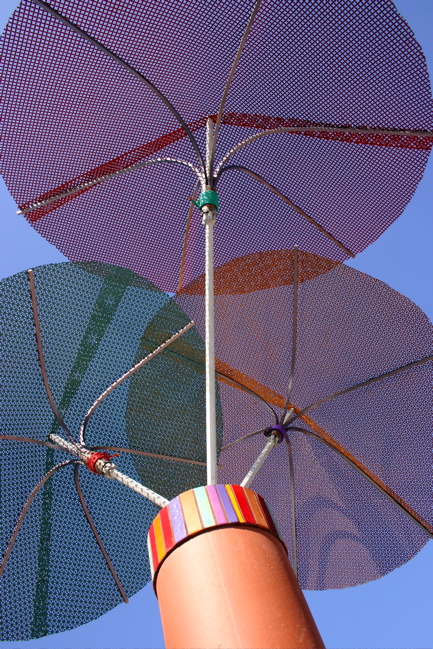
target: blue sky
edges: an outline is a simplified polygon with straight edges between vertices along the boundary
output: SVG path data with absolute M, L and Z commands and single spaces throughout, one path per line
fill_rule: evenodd
M 366 585 L 339 591 L 307 592 L 306 596 L 328 649 L 427 649 L 433 646 L 433 605 L 432 600 L 433 544 L 431 541 L 415 558 L 386 577 Z M 432 212 L 433 162 L 431 158 L 424 177 L 414 197 L 402 216 L 383 234 L 381 238 L 353 260 L 350 265 L 382 280 L 411 299 L 433 319 L 433 293 L 432 288 L 433 266 L 432 244 L 433 238 Z M 3 648 L 56 649 L 80 648 L 105 649 L 159 648 L 164 647 L 157 602 L 149 585 L 130 600 L 129 605 L 122 605 L 96 621 L 74 630 L 39 640 L 19 643 L 1 643 Z M 16 206 L 2 183 L 0 187 L 0 277 L 6 277 L 29 267 L 64 260 L 63 256 L 42 238 L 20 217 L 15 214 Z M 394 3 L 410 25 L 425 53 L 430 71 L 433 71 L 433 0 L 399 0 Z M 1 29 L 18 3 L 14 0 L 2 0 L 0 8 L 0 25 Z

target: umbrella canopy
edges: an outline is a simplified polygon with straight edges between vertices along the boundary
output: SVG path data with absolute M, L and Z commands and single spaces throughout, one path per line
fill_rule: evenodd
M 277 425 L 286 440 L 273 449 L 251 484 L 268 502 L 286 543 L 302 589 L 322 589 L 352 586 L 379 578 L 413 557 L 432 535 L 431 492 L 431 383 L 433 367 L 433 325 L 415 304 L 380 281 L 344 265 L 296 249 L 249 255 L 215 270 L 216 369 L 219 373 L 224 425 L 224 437 L 217 480 L 222 483 L 240 483 L 263 448 L 265 440 L 262 433 Z M 194 320 L 199 331 L 204 331 L 204 278 L 197 278 L 175 300 Z
M 432 143 L 432 103 L 424 57 L 410 30 L 390 0 L 344 2 L 262 0 L 180 3 L 173 0 L 159 0 L 151 4 L 125 0 L 103 4 L 94 0 L 23 0 L 6 28 L 3 41 L 3 176 L 20 209 L 32 226 L 73 261 L 91 259 L 118 264 L 144 276 L 171 293 L 203 273 L 203 232 L 198 219 L 187 207 L 196 187 L 216 186 L 221 199 L 214 255 L 218 266 L 250 253 L 300 245 L 307 251 L 340 261 L 364 249 L 400 215 L 420 180 Z M 214 123 L 209 160 L 204 162 L 206 119 Z
M 196 461 L 196 465 L 188 465 L 187 470 L 178 462 L 162 462 L 152 457 L 133 456 L 140 479 L 146 485 L 151 483 L 153 489 L 170 499 L 189 489 L 192 483 L 202 485 L 206 483 L 206 472 L 203 465 L 206 461 L 204 413 L 205 403 L 205 354 L 203 342 L 196 330 L 192 329 L 174 342 L 142 370 L 132 377 L 128 391 L 126 414 L 126 431 L 131 448 L 143 448 L 156 454 L 186 457 Z M 151 353 L 177 330 L 189 322 L 185 312 L 173 301 L 168 301 L 153 321 L 148 325 L 142 338 L 135 362 Z M 222 414 L 220 398 L 217 391 L 217 428 L 218 450 L 221 446 L 222 436 Z
M 149 353 L 154 340 L 162 343 L 188 324 L 189 318 L 168 296 L 146 280 L 125 269 L 91 262 L 55 264 L 20 273 L 2 281 L 2 353 L 3 409 L 1 436 L 2 466 L 1 492 L 2 506 L 0 587 L 2 603 L 1 640 L 23 640 L 69 629 L 95 619 L 142 588 L 150 578 L 146 540 L 147 530 L 158 510 L 153 503 L 115 481 L 94 474 L 52 443 L 49 434 L 58 434 L 78 443 L 80 430 L 84 448 L 121 454 L 114 462 L 120 471 L 167 496 L 204 483 L 206 474 L 205 422 L 204 375 L 202 367 L 182 364 L 175 355 L 167 356 L 165 350 L 121 384 L 117 379 Z M 195 329 L 188 330 L 183 344 L 191 355 L 203 355 L 204 343 Z M 194 407 L 178 410 L 179 391 L 194 396 Z M 138 377 L 141 393 L 129 386 Z M 218 409 L 218 438 L 221 442 L 221 417 Z M 97 399 L 114 382 L 119 386 Z M 140 417 L 140 430 L 137 434 L 136 416 Z

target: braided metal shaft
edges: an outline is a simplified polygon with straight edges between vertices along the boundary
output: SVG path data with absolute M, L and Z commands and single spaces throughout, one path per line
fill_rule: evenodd
M 50 434 L 49 436 L 52 442 L 53 442 L 63 450 L 76 457 L 80 459 L 86 463 L 92 452 L 85 449 L 85 448 L 71 442 L 63 438 L 56 434 Z
M 102 465 L 98 473 L 110 479 L 114 479 L 152 502 L 161 508 L 168 504 L 169 501 L 160 495 L 119 471 L 111 461 L 105 460 Z M 55 434 L 51 434 L 50 439 L 63 450 L 83 461 L 86 465 L 93 452 L 74 444 Z
M 153 503 L 162 508 L 166 506 L 169 501 L 160 495 L 117 470 L 114 464 L 108 462 L 103 469 L 102 474 L 109 478 L 114 479 L 149 500 Z
M 263 464 L 269 454 L 274 447 L 279 443 L 279 439 L 277 435 L 271 434 L 266 443 L 264 448 L 241 483 L 241 487 L 248 487 Z

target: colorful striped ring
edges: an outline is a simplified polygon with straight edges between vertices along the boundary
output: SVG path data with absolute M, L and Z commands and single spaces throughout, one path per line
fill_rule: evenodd
M 249 489 L 236 485 L 209 485 L 196 488 L 183 493 L 174 499 L 159 512 L 149 529 L 148 538 L 148 549 L 151 571 L 153 581 L 162 563 L 169 553 L 190 537 L 213 528 L 230 525 L 245 525 L 258 527 L 271 533 L 281 539 L 276 524 L 268 507 L 262 497 Z

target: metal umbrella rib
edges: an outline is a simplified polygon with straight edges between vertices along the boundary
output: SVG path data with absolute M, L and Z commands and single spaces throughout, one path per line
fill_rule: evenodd
M 301 208 L 294 203 L 274 186 L 263 178 L 260 174 L 241 165 L 230 165 L 219 170 L 216 180 L 218 181 L 222 174 L 231 170 L 236 170 L 251 176 L 267 188 L 307 220 L 312 225 L 322 233 L 326 237 L 347 254 L 349 257 L 354 258 L 355 254 L 353 253 L 322 226 L 319 224 Z
M 195 206 L 193 201 L 195 201 L 197 197 L 198 191 L 200 187 L 200 181 L 198 181 L 195 186 L 191 198 L 191 202 L 189 206 L 185 230 L 179 273 L 178 285 L 177 290 L 177 294 L 179 294 L 182 288 L 183 282 L 184 270 L 186 258 L 188 244 L 188 240 L 191 222 L 194 209 Z
M 221 448 L 221 452 L 233 446 L 254 436 L 263 433 L 265 433 L 267 429 L 267 427 L 266 427 L 245 435 L 227 444 Z
M 56 18 L 65 25 L 78 34 L 118 63 L 142 82 L 162 101 L 184 130 L 192 145 L 205 175 L 206 173 L 204 160 L 196 141 L 192 133 L 187 124 L 178 111 L 159 89 L 146 77 L 116 54 L 93 37 L 88 34 L 81 28 L 65 17 L 43 0 L 32 0 L 32 2 Z
M 232 81 L 234 76 L 245 45 L 256 16 L 261 4 L 261 0 L 256 0 L 248 22 L 239 44 L 237 52 L 227 79 L 221 100 L 218 112 L 215 126 L 213 134 L 212 150 L 209 162 L 209 176 L 208 181 L 211 182 L 212 178 L 211 176 L 214 164 L 214 160 L 216 145 L 225 105 Z
M 21 436 L 13 435 L 0 434 L 0 439 L 7 441 L 7 440 L 14 441 L 19 441 L 47 447 L 52 449 L 59 450 L 63 450 L 58 446 L 49 442 L 44 441 L 25 437 Z
M 19 532 L 26 515 L 35 497 L 39 491 L 47 481 L 57 471 L 66 466 L 77 462 L 77 460 L 69 460 L 58 464 L 45 474 L 35 487 L 25 503 L 18 519 L 2 560 L 0 567 L 0 577 L 2 576 Z
M 170 456 L 166 455 L 149 452 L 121 447 L 113 446 L 99 445 L 97 446 L 88 447 L 92 450 L 101 450 L 106 451 L 106 450 L 118 452 L 123 453 L 129 453 L 139 455 L 146 457 L 152 457 L 157 459 L 161 459 L 178 462 L 191 464 L 206 467 L 207 463 L 186 458 Z
M 223 157 L 215 170 L 215 177 L 218 177 L 221 170 L 232 156 L 250 143 L 258 139 L 271 135 L 282 133 L 298 133 L 307 132 L 316 133 L 320 132 L 337 133 L 345 133 L 365 135 L 377 135 L 400 136 L 427 138 L 433 138 L 433 131 L 424 131 L 397 129 L 377 129 L 328 126 L 289 126 L 271 129 L 257 133 L 243 140 L 236 145 Z
M 192 327 L 193 327 L 195 322 L 191 321 L 184 327 L 159 346 L 157 348 L 136 364 L 108 387 L 95 401 L 90 408 L 85 416 L 81 425 L 79 435 L 81 444 L 85 444 L 85 438 L 86 428 L 90 419 L 90 418 L 100 404 L 114 389 L 120 385 L 148 362 L 151 360 Z
M 45 389 L 48 398 L 53 412 L 59 424 L 64 432 L 73 444 L 77 444 L 64 421 L 56 405 L 51 392 L 45 365 L 43 352 L 38 311 L 34 278 L 34 274 L 31 268 L 27 272 L 29 283 L 33 315 L 37 345 L 40 368 Z
M 161 163 L 177 164 L 188 168 L 194 172 L 201 179 L 200 171 L 190 163 L 181 159 L 171 158 L 167 157 L 141 161 L 135 164 L 101 176 L 83 183 L 79 184 L 72 188 L 38 201 L 32 203 L 17 210 L 18 215 L 26 214 L 36 209 L 43 207 L 52 203 L 85 191 L 101 183 L 129 172 L 137 170 L 150 165 Z
M 293 312 L 292 335 L 292 339 L 291 362 L 286 399 L 285 404 L 284 411 L 281 417 L 281 422 L 283 422 L 288 411 L 292 390 L 296 360 L 297 335 L 298 313 L 298 246 L 295 246 L 293 253 Z
M 433 355 L 420 359 L 375 377 L 371 378 L 339 391 L 316 402 L 297 412 L 292 421 L 304 415 L 311 410 L 331 400 L 348 393 L 376 382 L 395 375 L 399 373 L 433 360 Z
M 424 522 L 421 517 L 417 518 L 410 510 L 411 508 L 401 499 L 397 497 L 392 490 L 387 491 L 380 483 L 381 482 L 377 477 L 363 469 L 362 465 L 347 455 L 334 444 L 324 439 L 320 435 L 297 426 L 290 426 L 288 430 L 294 430 L 313 437 L 334 451 L 348 463 L 353 468 L 377 489 L 383 495 L 406 515 L 431 538 L 433 538 L 433 530 L 429 528 L 428 524 Z
M 118 589 L 125 603 L 128 603 L 128 599 L 123 587 L 105 548 L 88 508 L 83 495 L 79 479 L 79 468 L 78 464 L 75 464 L 74 469 L 74 481 L 79 501 L 92 532 L 104 558 L 111 573 Z
M 267 407 L 271 412 L 275 420 L 275 423 L 278 423 L 278 416 L 270 404 L 262 397 L 251 389 L 234 379 L 219 371 L 216 371 L 215 374 L 219 379 L 232 385 L 257 399 Z

